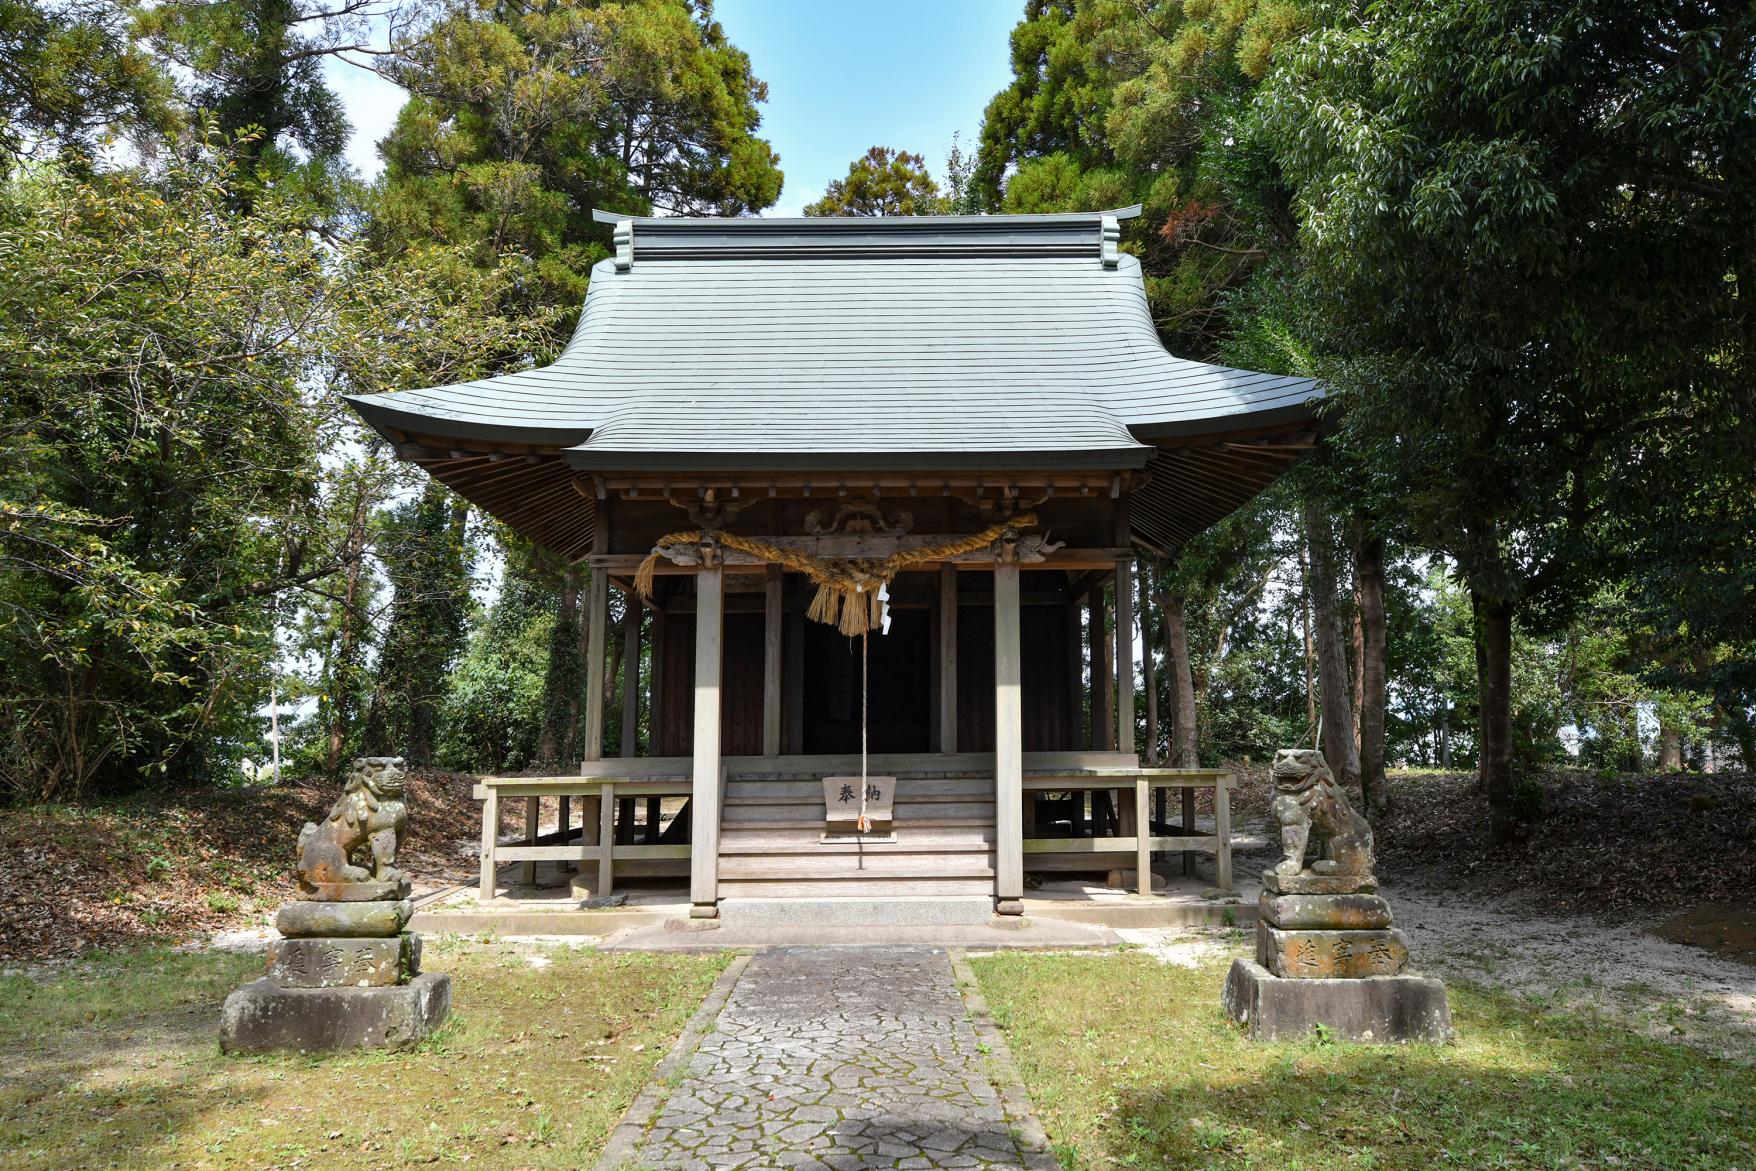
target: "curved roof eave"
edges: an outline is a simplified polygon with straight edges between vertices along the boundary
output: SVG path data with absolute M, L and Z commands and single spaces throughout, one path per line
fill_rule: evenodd
M 527 422 L 509 423 L 463 416 L 432 407 L 425 403 L 392 402 L 407 391 L 375 395 L 347 395 L 341 396 L 372 428 L 390 442 L 401 442 L 402 436 L 390 434 L 395 431 L 408 435 L 424 435 L 462 440 L 477 440 L 500 444 L 554 448 L 566 448 L 587 441 L 593 428 L 580 425 L 546 426 Z M 429 395 L 448 388 L 434 388 L 421 393 Z

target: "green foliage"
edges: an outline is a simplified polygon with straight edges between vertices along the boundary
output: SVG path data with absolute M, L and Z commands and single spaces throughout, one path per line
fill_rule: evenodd
M 363 731 L 363 750 L 370 755 L 403 755 L 414 766 L 424 766 L 434 761 L 440 712 L 450 667 L 465 643 L 469 613 L 473 551 L 468 534 L 468 507 L 436 481 L 428 481 L 418 496 L 391 509 L 384 521 L 385 532 L 380 546 L 392 593 L 391 609 L 377 671 L 377 680 Z
M 851 164 L 846 179 L 832 180 L 821 198 L 803 208 L 805 216 L 899 216 L 943 214 L 949 210 L 921 155 L 874 145 L 865 155 Z
M 237 735 L 246 720 L 245 702 L 263 681 L 268 645 L 267 597 L 308 571 L 315 533 L 300 517 L 316 497 L 316 455 L 331 427 L 302 390 L 318 333 L 309 308 L 320 301 L 325 277 L 322 251 L 294 226 L 291 210 L 267 200 L 246 217 L 225 208 L 227 163 L 206 153 L 151 184 L 127 175 L 83 181 L 48 170 L 0 186 L 0 411 L 9 456 L 0 467 L 0 662 L 0 773 L 8 790 L 42 796 L 76 794 L 95 783 L 115 784 L 143 767 L 195 776 L 211 773 L 216 735 Z
M 0 0 L 0 162 L 10 165 L 32 155 L 63 153 L 71 159 L 90 159 L 106 132 L 113 130 L 148 134 L 172 130 L 176 123 L 170 80 L 150 55 L 131 42 L 127 10 L 112 0 Z
M 539 744 L 545 715 L 546 663 L 557 620 L 547 592 L 511 562 L 502 577 L 500 591 L 485 620 L 471 634 L 467 650 L 450 676 L 445 696 L 438 756 L 439 763 L 451 769 L 496 771 L 523 769 L 539 760 Z M 569 657 L 578 660 L 577 641 Z
M 527 258 L 525 304 L 577 309 L 605 233 L 590 220 L 593 207 L 638 212 L 738 215 L 768 207 L 779 197 L 782 178 L 773 150 L 757 134 L 766 87 L 705 8 L 699 14 L 681 0 L 639 0 L 626 4 L 543 1 L 515 6 L 487 0 L 462 0 L 443 9 L 424 35 L 405 44 L 393 73 L 413 95 L 381 147 L 386 163 L 383 190 L 373 204 L 370 236 L 381 253 L 435 241 L 467 246 L 486 267 L 511 250 Z
M 1675 20 L 1655 7 L 1614 3 L 1519 6 L 1452 0 L 1403 4 L 1328 6 L 1321 29 L 1289 52 L 1262 95 L 1266 129 L 1300 203 L 1306 302 L 1302 324 L 1341 395 L 1340 442 L 1355 453 L 1364 496 L 1383 503 L 1421 542 L 1455 557 L 1470 587 L 1489 600 L 1523 606 L 1531 622 L 1552 622 L 1585 595 L 1620 550 L 1605 538 L 1605 521 L 1621 505 L 1646 506 L 1639 489 L 1656 454 L 1687 458 L 1748 388 L 1742 357 L 1750 310 L 1736 296 L 1756 245 L 1748 162 L 1756 119 L 1756 81 L 1745 67 L 1756 21 L 1691 10 Z

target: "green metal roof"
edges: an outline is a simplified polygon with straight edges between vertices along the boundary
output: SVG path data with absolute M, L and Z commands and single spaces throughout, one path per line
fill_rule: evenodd
M 454 385 L 349 399 L 378 430 L 563 448 L 572 467 L 602 471 L 909 468 L 1140 468 L 1153 453 L 1152 440 L 1306 419 L 1319 389 L 1310 381 L 1186 361 L 1164 351 L 1152 324 L 1137 260 L 1115 251 L 1116 221 L 1138 209 L 1085 215 L 786 219 L 599 218 L 614 221 L 618 255 L 597 265 L 574 337 L 556 363 L 540 369 Z

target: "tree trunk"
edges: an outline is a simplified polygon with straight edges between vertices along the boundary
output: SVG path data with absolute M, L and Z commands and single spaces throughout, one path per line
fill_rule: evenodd
M 1657 767 L 1662 772 L 1677 772 L 1683 769 L 1682 736 L 1680 729 L 1665 723 L 1661 720 L 1658 739 L 1658 752 Z
M 1310 574 L 1310 586 L 1322 725 L 1320 741 L 1325 758 L 1338 781 L 1346 787 L 1358 787 L 1360 778 L 1359 756 L 1353 740 L 1353 719 L 1346 639 L 1338 596 L 1334 557 L 1334 533 L 1331 517 L 1321 504 L 1308 500 L 1304 507 Z
M 1359 603 L 1357 628 L 1360 632 L 1359 750 L 1362 791 L 1370 810 L 1381 811 L 1388 807 L 1389 796 L 1385 780 L 1385 726 L 1387 695 L 1386 622 L 1384 604 L 1384 564 L 1385 544 L 1383 538 L 1365 532 L 1356 549 L 1356 587 Z
M 1181 591 L 1173 590 L 1160 595 L 1159 604 L 1165 619 L 1165 634 L 1172 698 L 1172 734 L 1171 766 L 1177 768 L 1199 768 L 1197 714 L 1186 623 L 1186 599 Z
M 357 496 L 345 546 L 345 569 L 343 597 L 339 619 L 339 645 L 327 672 L 332 692 L 330 703 L 331 714 L 326 755 L 327 772 L 337 774 L 352 719 L 355 694 L 354 665 L 358 625 L 355 618 L 364 566 L 363 557 L 368 510 L 368 495 L 363 485 L 356 485 Z
M 1301 551 L 1300 566 L 1302 583 L 1301 612 L 1302 616 L 1307 732 L 1311 737 L 1313 747 L 1317 747 L 1319 727 L 1316 706 L 1316 694 L 1315 664 L 1312 627 L 1310 570 L 1308 559 Z
M 1156 631 L 1151 608 L 1151 568 L 1143 561 L 1138 572 L 1142 651 L 1142 678 L 1145 695 L 1145 760 L 1148 765 L 1156 765 L 1161 758 L 1158 745 L 1159 722 L 1158 712 L 1157 676 L 1154 652 Z
M 1509 604 L 1488 601 L 1472 591 L 1478 678 L 1480 741 L 1479 781 L 1486 798 L 1490 833 L 1494 840 L 1504 842 L 1513 838 L 1512 790 L 1511 657 L 1512 610 Z

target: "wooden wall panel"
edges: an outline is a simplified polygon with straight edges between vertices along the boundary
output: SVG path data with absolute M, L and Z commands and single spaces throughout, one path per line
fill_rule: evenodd
M 762 613 L 727 613 L 724 618 L 721 715 L 722 721 L 722 755 L 755 755 L 761 752 L 764 636 Z M 692 754 L 695 617 L 693 613 L 671 613 L 664 624 L 663 654 L 661 743 L 654 755 L 687 756 Z

